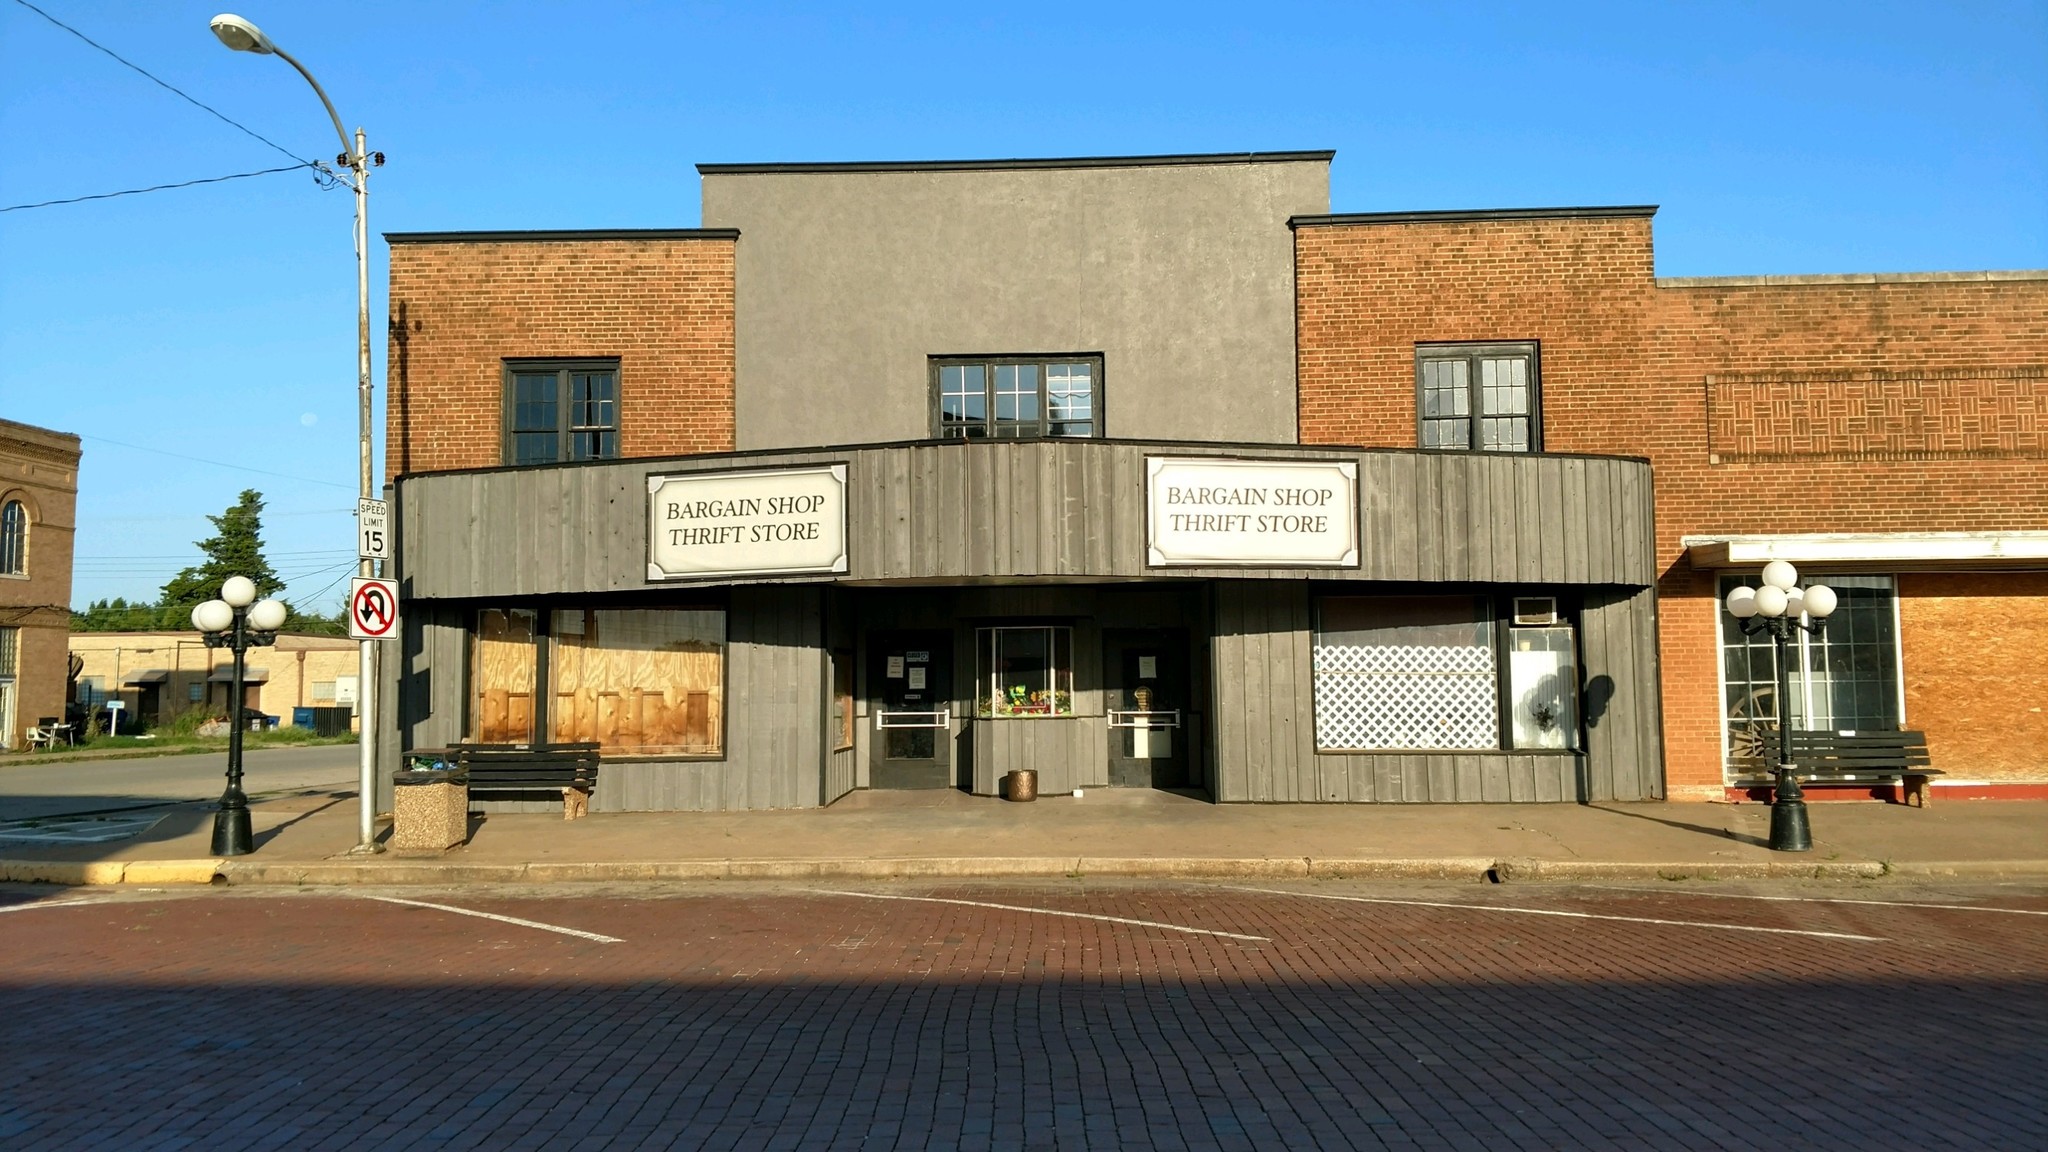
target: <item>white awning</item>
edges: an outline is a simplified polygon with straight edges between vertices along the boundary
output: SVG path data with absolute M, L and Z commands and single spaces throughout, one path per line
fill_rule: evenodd
M 1727 535 L 1685 536 L 1681 540 L 1693 569 L 1755 568 L 1775 559 L 1798 565 L 1875 568 L 1885 570 L 1967 570 L 2048 568 L 2048 531 L 1841 534 Z

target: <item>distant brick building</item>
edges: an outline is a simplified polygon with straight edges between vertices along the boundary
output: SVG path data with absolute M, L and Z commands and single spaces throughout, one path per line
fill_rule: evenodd
M 778 808 L 828 803 L 854 788 L 955 786 L 986 795 L 1013 768 L 1038 770 L 1042 789 L 1193 786 L 1220 801 L 1374 802 L 1720 798 L 1761 723 L 1925 730 L 1949 778 L 2014 789 L 2048 779 L 2048 272 L 1658 279 L 1648 207 L 1329 215 L 1326 152 L 1052 160 L 704 166 L 704 230 L 393 234 L 387 474 L 394 479 L 406 635 L 390 671 L 398 747 L 466 740 L 597 740 L 606 750 L 597 808 Z M 1732 628 L 1719 599 L 1777 557 L 1843 595 L 1825 636 L 1801 642 L 1792 701 L 1776 700 L 1773 652 Z M 822 516 L 784 523 L 792 501 Z
M 23 748 L 26 731 L 46 719 L 62 720 L 65 716 L 69 619 L 80 445 L 78 436 L 0 419 L 0 748 Z

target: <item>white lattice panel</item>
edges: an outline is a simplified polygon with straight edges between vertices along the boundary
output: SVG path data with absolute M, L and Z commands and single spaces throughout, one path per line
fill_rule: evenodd
M 1317 747 L 1356 749 L 1479 749 L 1499 747 L 1495 654 L 1489 647 L 1384 646 L 1318 646 L 1314 656 Z

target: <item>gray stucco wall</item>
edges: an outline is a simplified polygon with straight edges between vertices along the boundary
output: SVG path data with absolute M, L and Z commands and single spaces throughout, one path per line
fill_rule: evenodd
M 1068 168 L 708 173 L 703 178 L 704 226 L 738 228 L 736 448 L 742 450 L 914 439 L 930 435 L 928 356 L 1013 353 L 1102 353 L 1104 417 L 1109 435 L 1125 438 L 1289 443 L 1296 441 L 1292 215 L 1328 212 L 1327 158 Z

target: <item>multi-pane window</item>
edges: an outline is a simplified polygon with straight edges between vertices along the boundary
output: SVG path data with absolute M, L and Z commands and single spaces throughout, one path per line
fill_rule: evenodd
M 1577 750 L 1579 742 L 1578 671 L 1573 628 L 1567 623 L 1515 627 L 1500 620 L 1489 598 L 1468 596 L 1338 596 L 1319 599 L 1313 665 L 1317 748 L 1324 751 L 1540 749 Z
M 1061 357 L 937 358 L 932 361 L 935 435 L 942 438 L 1092 437 L 1100 434 L 1101 358 L 1097 356 Z
M 1895 586 L 1890 576 L 1823 575 L 1813 580 L 1836 591 L 1839 603 L 1818 637 L 1802 630 L 1789 642 L 1789 708 L 1781 709 L 1777 696 L 1777 647 L 1767 632 L 1744 636 L 1740 621 L 1726 612 L 1725 597 L 1735 586 L 1759 586 L 1757 577 L 1725 577 L 1720 581 L 1724 708 L 1728 755 L 1731 761 L 1745 761 L 1761 752 L 1760 730 L 1775 726 L 1784 716 L 1795 729 L 1844 730 L 1896 730 L 1903 724 Z
M 508 464 L 525 465 L 615 458 L 618 454 L 619 414 L 619 368 L 616 362 L 570 362 L 549 364 L 507 363 L 505 391 L 505 459 Z
M 19 629 L 14 627 L 0 627 L 0 677 L 11 678 L 17 676 L 19 638 Z
M 478 612 L 472 646 L 469 735 L 479 743 L 527 743 L 541 730 L 555 743 L 596 742 L 605 755 L 716 756 L 722 754 L 725 620 L 720 608 L 560 609 L 543 614 L 529 609 L 488 609 Z
M 1511 452 L 1528 452 L 1541 450 L 1537 346 L 1531 343 L 1467 345 L 1419 345 L 1417 349 L 1418 410 L 1418 442 L 1422 448 Z
M 0 509 L 0 574 L 17 575 L 25 574 L 28 526 L 28 514 L 25 505 L 20 500 L 9 500 Z
M 1064 626 L 986 627 L 977 633 L 977 715 L 986 718 L 1020 718 L 1070 715 L 1073 711 L 1073 670 L 1072 629 Z

